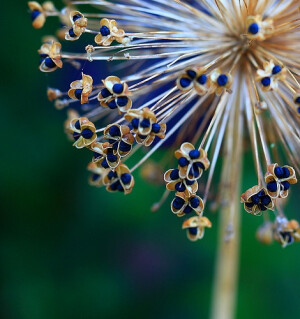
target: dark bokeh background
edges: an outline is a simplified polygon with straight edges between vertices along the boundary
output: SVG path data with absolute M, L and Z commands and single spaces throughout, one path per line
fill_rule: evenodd
M 165 188 L 145 184 L 136 173 L 137 186 L 131 195 L 109 194 L 103 189 L 91 188 L 87 182 L 88 173 L 85 169 L 90 154 L 75 150 L 65 136 L 62 127 L 64 115 L 58 112 L 47 99 L 45 93 L 49 77 L 54 76 L 43 74 L 37 70 L 38 58 L 36 51 L 40 45 L 40 37 L 51 30 L 51 22 L 42 30 L 34 30 L 27 14 L 26 1 L 7 1 L 2 4 L 2 20 L 1 79 L 1 130 L 2 142 L 0 171 L 1 175 L 1 279 L 0 314 L 3 319 L 102 318 L 208 318 L 217 240 L 217 217 L 207 212 L 214 224 L 213 229 L 207 231 L 203 241 L 190 243 L 180 229 L 182 222 L 169 211 L 169 201 L 158 213 L 150 213 L 149 208 L 160 196 Z M 300 244 L 283 249 L 276 243 L 269 247 L 259 244 L 253 236 L 262 219 L 251 216 L 241 210 L 242 218 L 241 264 L 240 271 L 237 318 L 250 319 L 279 319 L 299 316 L 299 262 Z M 255 183 L 250 154 L 245 160 L 245 176 L 244 189 Z M 288 206 L 285 212 L 299 219 L 295 187 L 294 194 L 294 207 Z

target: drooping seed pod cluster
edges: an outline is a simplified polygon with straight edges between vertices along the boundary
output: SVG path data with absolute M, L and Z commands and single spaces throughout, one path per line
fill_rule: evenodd
M 143 176 L 156 176 L 165 168 L 164 178 L 167 189 L 154 209 L 161 206 L 171 192 L 175 192 L 171 202 L 171 211 L 179 217 L 189 217 L 182 223 L 189 240 L 202 239 L 205 227 L 211 227 L 211 222 L 202 213 L 209 213 L 209 202 L 222 208 L 239 202 L 239 197 L 234 191 L 242 180 L 241 157 L 253 153 L 253 166 L 256 170 L 257 185 L 250 184 L 240 198 L 246 212 L 256 216 L 264 215 L 274 220 L 264 224 L 257 236 L 264 243 L 274 239 L 285 246 L 299 239 L 299 227 L 296 221 L 287 219 L 284 212 L 284 206 L 292 185 L 298 183 L 295 175 L 299 174 L 300 144 L 299 116 L 300 112 L 300 44 L 299 5 L 296 1 L 280 2 L 276 0 L 256 1 L 204 1 L 199 5 L 200 1 L 133 0 L 93 1 L 68 1 L 66 6 L 59 11 L 49 1 L 41 5 L 36 2 L 28 2 L 33 26 L 40 29 L 49 18 L 58 18 L 58 30 L 55 37 L 45 37 L 39 51 L 41 72 L 51 72 L 61 68 L 66 80 L 70 67 L 78 77 L 69 79 L 67 92 L 54 86 L 48 89 L 47 93 L 57 109 L 66 110 L 68 115 L 65 130 L 69 138 L 74 138 L 74 147 L 88 149 L 92 155 L 88 169 L 92 174 L 89 180 L 92 186 L 105 186 L 108 191 L 130 193 L 134 185 L 133 173 L 159 148 L 165 155 L 157 165 L 150 165 Z M 136 164 L 129 168 L 125 163 L 129 157 L 136 159 Z M 92 13 L 88 13 L 88 5 L 94 6 Z M 217 174 L 219 162 L 222 166 L 221 174 Z M 148 148 L 144 154 L 138 150 Z M 95 14 L 95 8 L 102 10 Z

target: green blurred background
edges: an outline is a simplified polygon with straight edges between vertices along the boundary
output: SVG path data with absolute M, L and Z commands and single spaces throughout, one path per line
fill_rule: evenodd
M 104 190 L 90 187 L 87 182 L 88 174 L 85 168 L 90 158 L 90 153 L 75 150 L 65 136 L 63 130 L 64 114 L 57 111 L 46 97 L 46 85 L 53 74 L 47 75 L 41 73 L 37 68 L 39 59 L 36 51 L 41 45 L 41 37 L 52 30 L 51 23 L 47 23 L 44 29 L 36 31 L 32 28 L 25 0 L 2 2 L 2 21 L 4 28 L 1 55 L 1 121 L 3 141 L 1 153 L 1 247 L 1 318 L 7 319 L 98 318 L 208 318 L 211 298 L 213 274 L 217 244 L 217 215 L 207 212 L 215 227 L 207 231 L 203 240 L 195 243 L 189 242 L 181 228 L 181 221 L 170 212 L 168 201 L 158 213 L 150 213 L 149 208 L 154 201 L 158 200 L 165 187 L 145 184 L 135 173 L 137 186 L 131 195 L 109 194 Z M 270 246 L 264 246 L 255 240 L 255 231 L 263 220 L 247 214 L 241 210 L 242 218 L 242 233 L 237 318 L 276 319 L 299 317 L 299 293 L 300 281 L 299 264 L 300 243 L 283 249 L 277 243 Z M 244 190 L 255 183 L 250 153 L 245 160 Z M 299 189 L 293 188 L 293 206 L 287 206 L 286 213 L 299 220 L 296 194 Z

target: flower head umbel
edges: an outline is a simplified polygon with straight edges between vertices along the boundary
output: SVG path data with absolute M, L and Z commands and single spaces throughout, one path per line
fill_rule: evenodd
M 298 228 L 285 223 L 284 207 L 290 184 L 296 184 L 300 161 L 299 125 L 300 103 L 299 6 L 297 1 L 265 0 L 261 2 L 247 0 L 234 3 L 230 0 L 214 1 L 180 1 L 151 0 L 75 1 L 71 0 L 59 11 L 49 4 L 29 3 L 34 28 L 42 27 L 46 18 L 58 17 L 58 37 L 65 33 L 62 47 L 54 37 L 48 37 L 39 52 L 41 59 L 40 69 L 46 73 L 61 67 L 70 88 L 67 92 L 52 85 L 47 94 L 57 109 L 63 109 L 69 114 L 67 136 L 71 132 L 77 148 L 87 148 L 92 158 L 89 168 L 93 173 L 89 183 L 99 186 L 103 183 L 108 191 L 128 193 L 133 190 L 134 183 L 133 174 L 158 150 L 154 164 L 140 170 L 146 181 L 154 181 L 158 188 L 165 180 L 166 186 L 159 201 L 155 202 L 153 210 L 157 210 L 169 198 L 172 212 L 178 216 L 189 216 L 183 227 L 187 230 L 189 240 L 201 239 L 205 228 L 212 225 L 204 215 L 204 207 L 220 207 L 228 225 L 226 240 L 240 237 L 233 234 L 237 232 L 239 197 L 246 212 L 255 215 L 263 215 L 272 225 L 271 235 L 285 245 L 298 237 Z M 248 158 L 245 168 L 251 172 L 255 168 L 256 184 L 240 196 L 240 187 L 242 176 L 242 158 Z M 264 227 L 259 236 L 261 242 L 270 242 L 270 228 Z M 251 147 L 254 162 L 248 154 Z M 78 72 L 82 72 L 82 78 L 78 79 Z M 284 167 L 275 163 L 287 163 Z

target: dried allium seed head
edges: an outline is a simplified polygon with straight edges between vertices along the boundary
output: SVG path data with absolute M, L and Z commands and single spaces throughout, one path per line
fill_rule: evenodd
M 186 223 L 195 223 L 196 227 L 183 226 L 194 230 L 187 234 L 191 240 L 202 238 L 202 227 L 210 227 L 209 223 L 203 226 L 200 222 L 207 221 L 203 214 L 208 199 L 224 208 L 238 201 L 235 190 L 238 186 L 242 175 L 240 161 L 246 144 L 251 144 L 257 176 L 257 185 L 250 188 L 240 197 L 247 213 L 260 215 L 269 208 L 275 216 L 274 237 L 285 246 L 300 237 L 295 221 L 290 221 L 284 216 L 282 198 L 287 198 L 290 185 L 296 183 L 300 159 L 299 136 L 300 93 L 299 74 L 299 4 L 291 0 L 287 6 L 275 0 L 265 0 L 262 4 L 247 0 L 241 1 L 233 9 L 231 0 L 202 2 L 192 1 L 188 5 L 185 1 L 145 0 L 114 0 L 112 6 L 103 1 L 94 0 L 90 2 L 68 1 L 66 7 L 59 11 L 50 3 L 29 2 L 33 26 L 41 29 L 46 19 L 57 15 L 60 25 L 57 37 L 76 42 L 67 43 L 68 51 L 54 38 L 47 38 L 39 51 L 41 59 L 40 70 L 44 72 L 53 71 L 63 66 L 62 71 L 69 75 L 68 68 L 82 69 L 82 79 L 75 78 L 69 79 L 70 88 L 67 93 L 55 88 L 48 90 L 48 96 L 59 110 L 63 108 L 68 110 L 70 128 L 65 129 L 69 137 L 72 131 L 76 148 L 86 148 L 93 153 L 89 168 L 93 173 L 89 183 L 96 186 L 105 184 L 108 191 L 130 193 L 134 185 L 133 174 L 156 150 L 163 149 L 156 158 L 166 171 L 164 177 L 167 189 L 153 209 L 159 208 L 171 192 L 176 192 L 170 208 L 178 217 L 195 212 L 199 217 L 190 217 Z M 157 179 L 157 172 L 154 166 L 148 166 L 141 171 L 146 180 Z M 218 191 L 212 191 L 212 181 L 219 182 L 219 177 L 215 173 L 220 157 L 223 165 Z M 263 228 L 257 233 L 261 241 L 270 242 L 270 234 Z M 137 161 L 131 169 L 123 163 L 131 157 Z M 88 14 L 88 4 L 93 6 L 93 12 Z M 290 165 L 280 166 L 274 162 L 284 162 Z M 174 169 L 166 169 L 175 165 L 174 150 L 177 161 Z M 147 148 L 146 152 L 138 152 L 139 148 Z M 94 7 L 102 9 L 96 14 Z M 107 74 L 108 69 L 114 73 Z

